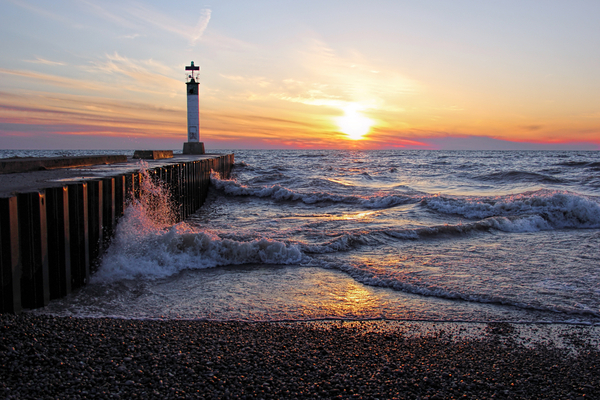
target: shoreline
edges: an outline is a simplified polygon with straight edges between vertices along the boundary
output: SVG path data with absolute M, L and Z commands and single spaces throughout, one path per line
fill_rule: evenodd
M 454 338 L 467 339 L 484 339 L 491 334 L 496 334 L 507 337 L 519 344 L 527 345 L 544 344 L 549 346 L 570 349 L 571 345 L 565 337 L 577 331 L 580 336 L 585 337 L 588 345 L 597 347 L 600 351 L 600 324 L 596 323 L 552 321 L 466 321 L 399 319 L 379 317 L 371 318 L 341 318 L 333 317 L 309 319 L 251 320 L 195 318 L 145 317 L 66 315 L 57 313 L 47 312 L 43 309 L 24 310 L 24 315 L 28 314 L 36 317 L 86 319 L 97 320 L 106 319 L 124 321 L 135 321 L 166 322 L 173 321 L 214 324 L 264 324 L 288 326 L 303 325 L 310 326 L 320 330 L 332 325 L 342 325 L 346 327 L 359 326 L 364 332 L 389 333 L 402 330 L 403 335 L 415 337 L 437 335 L 441 333 L 451 333 Z
M 506 323 L 479 324 L 406 321 L 226 322 L 182 320 L 145 320 L 61 317 L 25 313 L 20 315 L 0 315 L 0 396 L 7 398 L 40 398 L 45 397 L 78 398 L 187 398 L 460 398 L 596 398 L 600 380 L 599 327 L 575 325 L 526 325 Z

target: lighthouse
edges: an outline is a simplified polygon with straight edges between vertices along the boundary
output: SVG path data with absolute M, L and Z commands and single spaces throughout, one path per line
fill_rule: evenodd
M 204 146 L 203 142 L 200 142 L 199 121 L 199 72 L 200 68 L 199 66 L 195 66 L 193 61 L 191 61 L 191 65 L 185 67 L 186 73 L 187 113 L 187 129 L 188 141 L 184 143 L 183 150 L 183 154 L 205 154 Z

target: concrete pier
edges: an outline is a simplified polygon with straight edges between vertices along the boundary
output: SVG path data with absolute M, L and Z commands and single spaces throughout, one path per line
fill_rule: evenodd
M 122 162 L 105 165 L 106 160 L 101 160 L 102 164 L 78 168 L 36 170 L 28 172 L 0 174 L 0 313 L 19 313 L 23 309 L 44 307 L 52 299 L 63 297 L 87 283 L 110 239 L 128 201 L 139 197 L 142 178 L 137 160 L 124 158 Z M 178 218 L 183 220 L 200 208 L 206 197 L 210 181 L 210 172 L 215 171 L 228 178 L 234 159 L 234 154 L 218 155 L 175 155 L 172 159 L 146 160 L 150 177 L 164 182 L 171 191 L 172 198 L 178 209 Z
M 8 174 L 32 171 L 41 171 L 51 169 L 67 168 L 96 165 L 101 164 L 110 164 L 127 162 L 127 157 L 124 155 L 98 155 L 96 156 L 62 157 L 30 158 L 16 158 L 0 159 L 0 174 Z

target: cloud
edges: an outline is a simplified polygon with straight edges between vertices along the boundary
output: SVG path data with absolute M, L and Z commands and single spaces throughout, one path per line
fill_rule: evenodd
M 529 131 L 536 131 L 540 130 L 545 126 L 541 125 L 522 125 L 524 126 L 520 126 L 520 128 Z
M 122 96 L 123 90 L 140 93 L 155 94 L 163 96 L 170 90 L 172 94 L 181 91 L 181 82 L 170 77 L 173 73 L 173 69 L 151 59 L 147 60 L 138 60 L 122 57 L 117 53 L 105 56 L 105 60 L 95 62 L 92 69 L 88 66 L 74 66 L 86 71 L 86 76 L 89 76 L 90 71 L 95 73 L 95 80 L 84 78 L 73 78 L 24 70 L 13 70 L 0 68 L 0 74 L 7 74 L 24 78 L 44 84 L 72 89 L 82 93 L 92 91 L 105 93 L 114 92 L 117 96 Z
M 134 59 L 122 56 L 116 53 L 105 55 L 105 60 L 95 62 L 94 67 L 99 71 L 109 74 L 119 74 L 140 82 L 144 82 L 146 85 L 150 83 L 156 82 L 157 84 L 170 86 L 176 83 L 181 87 L 181 82 L 168 76 L 173 73 L 173 68 L 151 59 L 144 60 Z
M 71 23 L 72 22 L 63 16 L 46 10 L 42 8 L 34 6 L 25 1 L 21 0 L 7 0 L 11 3 L 42 16 L 42 17 L 50 19 L 64 23 L 67 22 Z
M 115 126 L 140 126 L 145 125 L 173 127 L 174 122 L 185 120 L 185 110 L 183 106 L 179 108 L 173 108 L 137 102 L 91 96 L 72 95 L 53 93 L 38 93 L 34 95 L 14 95 L 6 98 L 0 91 L 0 121 L 13 123 L 58 124 L 74 124 L 91 123 Z
M 231 75 L 219 74 L 222 78 L 241 84 L 249 85 L 254 86 L 258 86 L 262 88 L 272 85 L 272 81 L 260 76 L 254 77 L 246 77 L 238 75 Z
M 138 33 L 133 33 L 135 34 L 125 35 L 121 36 L 121 38 L 128 39 L 135 39 L 139 37 L 145 36 Z
M 211 10 L 209 9 L 202 10 L 197 24 L 191 37 L 190 42 L 192 46 L 201 38 L 204 32 L 207 28 L 210 20 L 211 14 Z
M 191 46 L 195 46 L 198 41 L 203 35 L 208 26 L 211 16 L 211 9 L 205 8 L 200 10 L 198 20 L 195 25 L 190 25 L 181 20 L 173 18 L 163 12 L 144 4 L 138 2 L 125 5 L 119 5 L 117 10 L 109 10 L 95 3 L 85 0 L 80 0 L 80 2 L 93 9 L 95 14 L 129 29 L 138 29 L 142 26 L 145 25 L 178 35 L 188 40 Z M 133 38 L 141 35 L 137 33 L 127 36 Z
M 66 63 L 53 61 L 47 60 L 37 56 L 35 60 L 23 60 L 26 62 L 39 64 L 52 65 L 63 66 L 67 65 Z
M 594 113 L 590 113 L 582 115 L 583 118 L 589 118 L 593 119 L 600 118 L 600 111 Z
M 327 82 L 332 88 L 336 87 L 350 98 L 355 97 L 377 97 L 382 98 L 399 95 L 416 93 L 421 86 L 417 81 L 401 74 L 396 65 L 389 68 L 380 64 L 375 65 L 372 61 L 357 51 L 352 51 L 348 54 L 342 55 L 318 38 L 309 38 L 302 49 L 298 53 L 299 58 L 297 62 L 302 64 L 307 71 L 323 82 Z
M 329 96 L 321 92 L 315 91 L 311 93 L 309 92 L 304 96 L 290 96 L 283 93 L 271 93 L 271 96 L 278 99 L 290 102 L 299 103 L 309 105 L 319 106 L 323 106 L 342 109 L 347 106 L 349 102 L 342 100 L 335 96 Z
M 126 9 L 132 17 L 154 26 L 162 30 L 174 33 L 188 39 L 191 46 L 195 45 L 197 41 L 201 38 L 209 23 L 211 15 L 211 9 L 204 9 L 200 10 L 200 15 L 198 21 L 195 26 L 187 26 L 180 21 L 170 17 L 161 12 L 138 3 L 130 8 Z
M 0 68 L 0 74 L 7 74 L 26 78 L 43 83 L 64 87 L 75 89 L 80 89 L 98 91 L 102 91 L 106 89 L 106 87 L 100 84 L 94 83 L 88 80 L 83 80 L 71 78 L 67 78 L 58 76 L 28 71 L 16 70 L 12 70 Z
M 587 150 L 591 148 L 598 148 L 598 144 L 581 141 L 575 141 L 559 143 L 512 141 L 483 136 L 450 136 L 441 138 L 443 137 L 422 138 L 422 140 L 431 143 L 432 148 L 444 150 Z
M 93 9 L 94 15 L 103 17 L 103 18 L 119 25 L 123 27 L 132 29 L 138 26 L 126 18 L 111 12 L 95 3 L 85 0 L 77 0 L 81 3 L 84 4 Z

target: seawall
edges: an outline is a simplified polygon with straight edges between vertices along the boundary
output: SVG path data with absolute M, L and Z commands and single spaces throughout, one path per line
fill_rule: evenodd
M 0 175 L 0 313 L 19 313 L 23 310 L 44 307 L 50 300 L 63 297 L 86 284 L 129 201 L 140 196 L 140 184 L 143 178 L 136 160 L 129 160 L 109 165 L 28 172 Z M 234 162 L 234 154 L 218 155 L 207 155 L 200 156 L 179 155 L 167 160 L 148 160 L 147 167 L 150 177 L 168 184 L 174 204 L 178 207 L 179 220 L 183 220 L 200 208 L 206 197 L 210 181 L 210 172 L 215 171 L 227 178 Z

